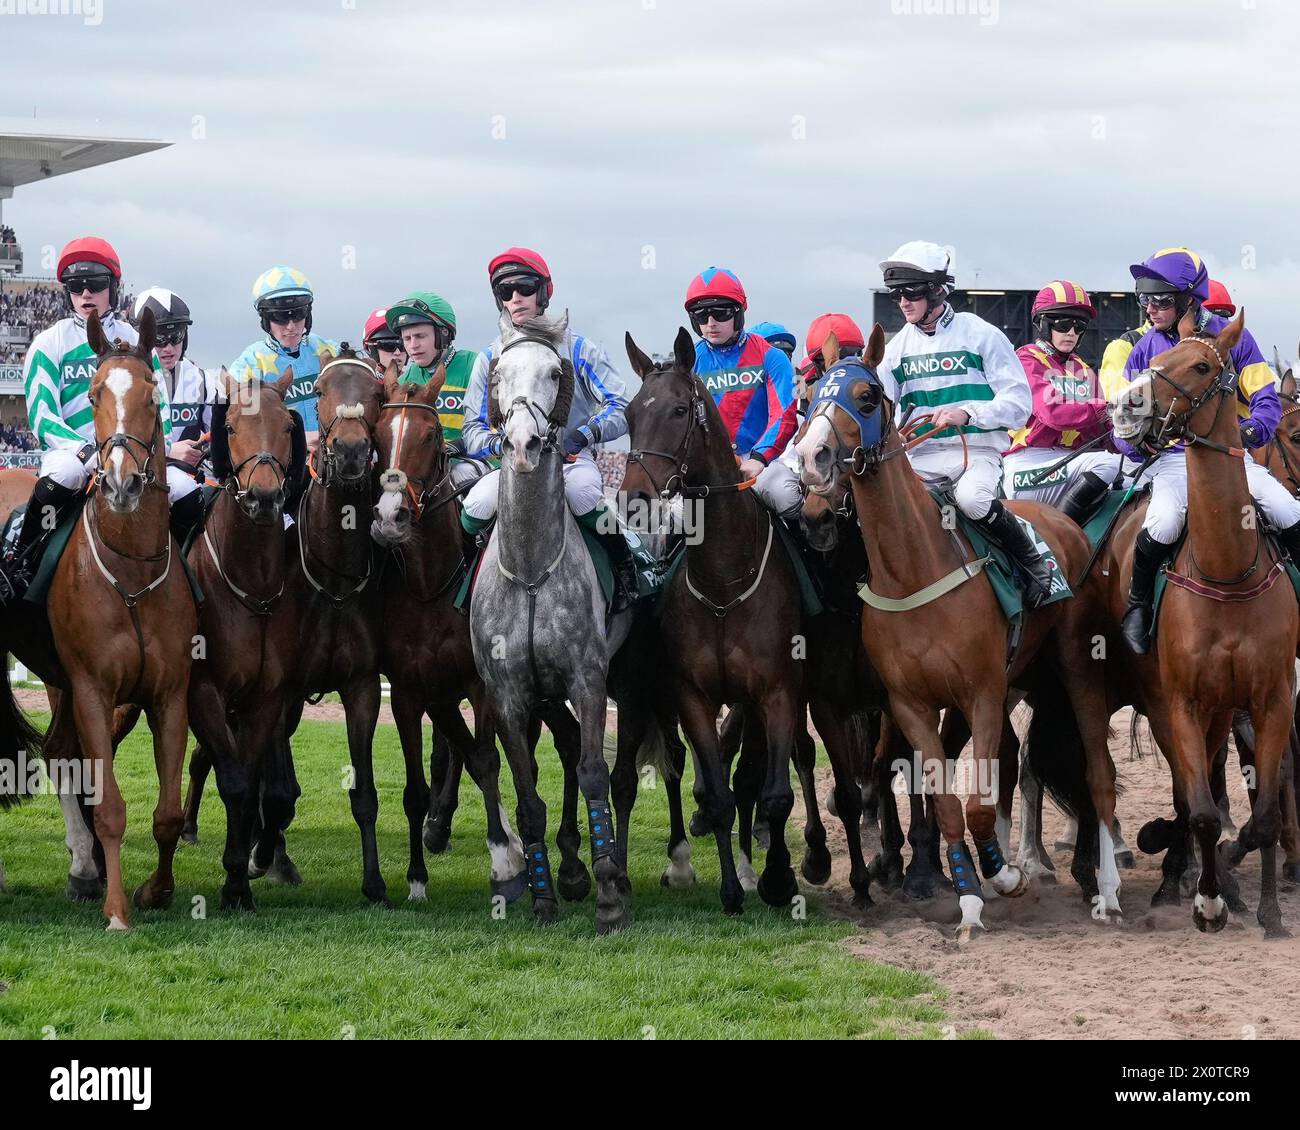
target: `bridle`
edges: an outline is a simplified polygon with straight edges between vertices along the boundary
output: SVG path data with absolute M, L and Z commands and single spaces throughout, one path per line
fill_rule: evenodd
M 459 492 L 454 491 L 430 506 L 450 481 L 452 476 L 446 449 L 439 453 L 436 468 L 447 468 L 444 474 L 430 486 L 418 491 L 415 484 L 423 486 L 424 480 L 411 476 L 400 468 L 401 453 L 407 425 L 406 411 L 412 408 L 437 414 L 436 406 L 416 401 L 402 402 L 386 402 L 381 405 L 381 412 L 391 409 L 400 412 L 400 421 L 390 465 L 379 477 L 382 492 L 403 494 L 408 501 L 416 524 L 422 521 L 428 506 L 431 512 L 454 500 Z
M 167 483 L 156 476 L 152 465 L 162 433 L 161 416 L 155 413 L 154 430 L 148 442 L 127 432 L 114 432 L 98 445 L 97 450 L 99 465 L 92 480 L 96 486 L 101 485 L 107 473 L 108 457 L 114 450 L 121 448 L 133 463 L 135 472 L 141 475 L 145 486 L 167 491 Z M 145 453 L 143 461 L 138 458 L 131 445 L 135 445 Z
M 527 396 L 522 395 L 514 397 L 502 415 L 501 426 L 503 430 L 515 411 L 524 410 L 530 415 L 537 435 L 542 438 L 544 452 L 553 452 L 559 449 L 561 432 L 567 422 L 569 404 L 561 404 L 565 398 L 557 391 L 556 399 L 549 411 Z M 494 370 L 497 360 L 512 348 L 529 343 L 542 346 L 554 354 L 561 365 L 561 374 L 557 379 L 563 387 L 563 367 L 565 359 L 553 341 L 545 337 L 523 334 L 503 345 L 498 356 L 491 364 Z M 564 418 L 560 418 L 562 407 Z
M 1159 429 L 1152 442 L 1157 449 L 1170 442 L 1182 441 L 1192 445 L 1198 445 L 1227 454 L 1244 458 L 1246 449 L 1219 444 L 1190 430 L 1190 419 L 1213 398 L 1235 395 L 1234 373 L 1229 359 L 1220 353 L 1213 341 L 1202 335 L 1193 335 L 1183 339 L 1180 343 L 1188 342 L 1202 346 L 1210 351 L 1220 368 L 1214 379 L 1197 395 L 1193 395 L 1165 372 L 1163 366 L 1151 366 L 1149 370 L 1154 380 L 1159 379 L 1173 388 L 1179 397 L 1187 401 L 1189 406 L 1184 412 L 1175 415 L 1173 402 L 1159 424 Z M 1153 413 L 1156 406 L 1153 398 Z
M 745 479 L 732 483 L 688 485 L 686 479 L 690 466 L 690 455 L 696 433 L 708 434 L 708 421 L 702 386 L 698 379 L 693 378 L 684 434 L 676 452 L 672 453 L 643 448 L 628 451 L 626 463 L 639 465 L 661 500 L 666 500 L 678 494 L 685 499 L 702 499 L 719 492 L 737 492 L 751 489 L 757 480 Z M 661 489 L 644 461 L 647 456 L 658 458 L 675 467 Z M 657 366 L 656 373 L 667 373 L 673 370 L 668 366 Z
M 330 442 L 331 432 L 344 420 L 361 420 L 365 429 L 367 442 L 366 468 L 372 463 L 376 445 L 374 430 L 366 419 L 364 404 L 359 402 L 353 405 L 340 405 L 331 419 L 321 428 L 315 453 L 307 463 L 311 477 L 327 487 L 333 484 L 336 478 L 340 484 L 355 487 L 366 480 L 368 473 L 355 480 L 346 479 L 337 469 L 337 456 L 333 453 Z M 373 380 L 373 370 L 364 362 L 350 358 L 336 358 L 325 365 L 321 370 L 318 379 L 335 366 L 360 366 Z M 318 459 L 321 465 L 319 474 L 316 465 Z
M 1300 495 L 1300 473 L 1293 463 L 1292 459 L 1288 454 L 1286 444 L 1277 438 L 1282 429 L 1282 422 L 1290 415 L 1300 412 L 1300 396 L 1293 394 L 1285 394 L 1279 391 L 1279 399 L 1290 403 L 1291 407 L 1283 411 L 1273 437 L 1265 447 L 1267 464 L 1268 455 L 1275 447 L 1282 463 L 1293 495 Z
M 260 450 L 253 453 L 233 466 L 220 487 L 230 495 L 247 517 L 253 517 L 246 500 L 252 492 L 252 477 L 260 466 L 269 465 L 275 470 L 278 480 L 276 488 L 282 499 L 287 496 L 287 485 L 291 470 L 268 450 Z M 248 475 L 247 486 L 240 479 L 241 471 L 251 463 L 253 465 Z

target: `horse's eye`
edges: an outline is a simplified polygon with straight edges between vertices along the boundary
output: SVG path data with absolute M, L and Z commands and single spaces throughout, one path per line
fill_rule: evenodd
M 673 415 L 676 417 L 681 417 L 685 416 L 688 410 L 687 405 L 678 405 L 674 410 Z
M 1294 443 L 1300 443 L 1300 431 L 1291 433 L 1290 439 Z
M 1209 367 L 1207 362 L 1198 362 L 1195 367 L 1199 373 L 1204 374 L 1209 372 Z
M 225 428 L 227 435 L 232 436 L 234 435 L 234 428 L 232 424 L 228 423 L 225 426 Z

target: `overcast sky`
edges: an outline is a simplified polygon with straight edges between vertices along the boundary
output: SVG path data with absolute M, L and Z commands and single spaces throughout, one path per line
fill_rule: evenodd
M 954 247 L 959 286 L 1030 287 L 1063 275 L 1098 289 L 1130 289 L 1127 266 L 1159 247 L 1185 243 L 1201 251 L 1236 296 L 1265 351 L 1296 352 L 1300 217 L 1296 120 L 1300 107 L 1300 6 L 1288 0 L 1074 0 L 845 0 L 841 1 L 511 0 L 425 3 L 371 0 L 188 4 L 100 0 L 102 16 L 20 14 L 39 0 L 0 0 L 5 62 L 0 128 L 166 138 L 171 149 L 18 189 L 3 211 L 35 264 L 39 250 L 79 234 L 105 235 L 122 254 L 129 286 L 168 285 L 195 309 L 191 353 L 202 365 L 228 362 L 259 333 L 249 291 L 256 274 L 277 261 L 301 267 L 317 287 L 315 329 L 357 342 L 366 313 L 415 287 L 440 291 L 458 310 L 459 344 L 479 348 L 494 336 L 495 315 L 484 268 L 493 252 L 518 243 L 545 254 L 576 329 L 603 340 L 624 370 L 623 330 L 652 352 L 670 349 L 689 277 L 711 263 L 733 267 L 748 288 L 751 320 L 783 320 L 802 337 L 813 315 L 832 309 L 867 318 L 879 260 L 905 239 L 924 238 Z

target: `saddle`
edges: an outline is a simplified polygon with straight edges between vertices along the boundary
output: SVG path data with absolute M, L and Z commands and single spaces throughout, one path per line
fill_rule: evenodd
M 88 496 L 82 492 L 66 506 L 55 529 L 46 534 L 40 546 L 40 556 L 23 600 L 44 608 L 55 572 Z M 5 523 L 2 536 L 4 554 L 8 554 L 15 549 L 25 520 L 28 503 L 22 503 L 14 509 Z

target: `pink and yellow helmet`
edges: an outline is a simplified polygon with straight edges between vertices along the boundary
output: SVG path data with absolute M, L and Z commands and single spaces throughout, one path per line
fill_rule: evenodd
M 1097 311 L 1087 291 L 1077 283 L 1067 280 L 1052 280 L 1038 292 L 1031 309 L 1031 315 L 1034 319 L 1045 313 L 1072 312 L 1076 311 L 1084 314 L 1091 319 L 1096 319 Z

